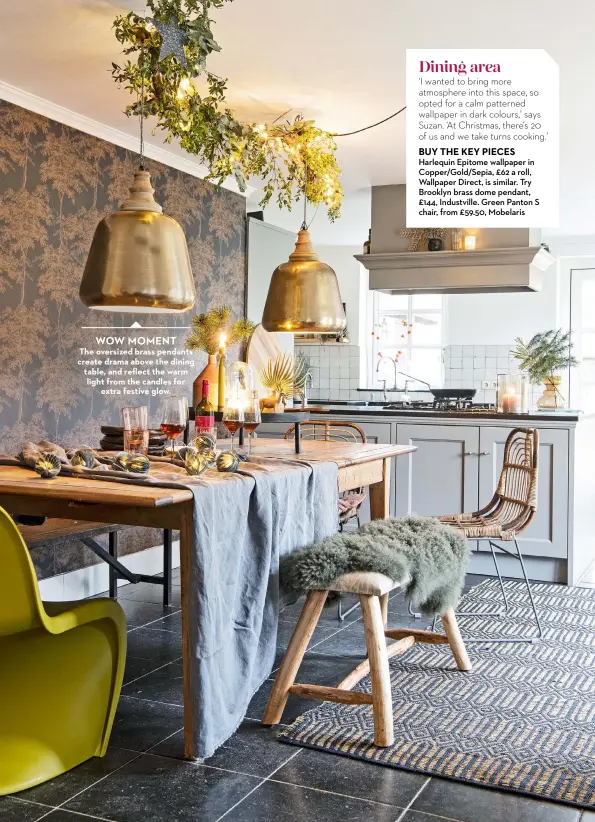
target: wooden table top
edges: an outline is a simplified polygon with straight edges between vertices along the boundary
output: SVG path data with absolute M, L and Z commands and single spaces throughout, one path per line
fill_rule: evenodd
M 74 502 L 134 506 L 152 508 L 186 502 L 192 498 L 192 492 L 188 489 L 164 488 L 106 482 L 85 477 L 73 477 L 59 476 L 53 479 L 41 479 L 29 469 L 16 466 L 0 466 L 0 495 L 43 497 L 47 499 L 66 499 Z M 297 460 L 314 461 L 333 461 L 341 468 L 404 454 L 416 451 L 415 447 L 395 445 L 384 445 L 338 442 L 302 441 L 302 454 L 295 455 L 293 440 L 289 441 L 262 438 L 255 441 L 253 452 L 255 456 L 278 456 Z

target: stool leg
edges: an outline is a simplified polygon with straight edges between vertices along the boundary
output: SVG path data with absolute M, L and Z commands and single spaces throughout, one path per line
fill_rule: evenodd
M 453 609 L 449 608 L 442 616 L 442 624 L 451 649 L 459 670 L 464 671 L 470 671 L 472 667 L 462 638 L 459 629 L 455 614 Z
M 370 664 L 370 672 L 372 691 L 374 722 L 374 742 L 377 746 L 386 747 L 392 745 L 394 741 L 392 702 L 389 667 L 382 613 L 379 598 L 371 595 L 360 595 L 368 657 Z
M 118 577 L 115 569 L 109 566 L 109 598 L 117 598 L 118 588 Z M 109 553 L 114 559 L 118 558 L 118 531 L 110 531 L 108 537 L 108 547 Z
M 317 624 L 329 591 L 311 591 L 308 595 L 299 619 L 291 638 L 279 670 L 261 722 L 264 725 L 271 725 L 279 723 L 289 695 L 289 689 L 294 683 L 299 668 L 311 637 Z
M 387 593 L 380 596 L 380 604 L 383 624 L 386 628 L 388 621 L 388 604 L 389 594 Z

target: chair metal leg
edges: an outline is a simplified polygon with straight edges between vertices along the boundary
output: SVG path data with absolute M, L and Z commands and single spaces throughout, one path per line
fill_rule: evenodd
M 497 613 L 459 613 L 458 616 L 468 615 L 469 616 L 500 616 L 508 613 L 508 600 L 506 599 L 503 582 L 500 573 L 494 549 L 497 548 L 508 555 L 517 559 L 520 563 L 537 629 L 537 636 L 522 636 L 511 638 L 464 638 L 466 643 L 498 644 L 511 643 L 526 643 L 533 644 L 543 636 L 542 628 L 530 585 L 523 558 L 517 538 L 515 537 L 514 542 L 516 550 L 516 554 L 501 545 L 497 545 L 490 540 L 490 544 L 498 576 L 505 601 L 505 610 Z M 435 617 L 433 630 L 435 630 L 437 620 Z
M 514 542 L 523 574 L 532 608 L 538 631 L 538 635 L 537 638 L 541 639 L 543 635 L 542 628 L 529 581 L 521 551 L 517 539 L 515 538 Z
M 118 576 L 116 570 L 110 564 L 109 569 L 109 598 L 117 598 L 118 588 Z M 110 531 L 108 537 L 108 547 L 109 553 L 116 561 L 118 557 L 118 531 Z
M 414 612 L 411 601 L 409 601 L 408 604 L 408 611 L 410 615 L 416 619 L 420 619 L 422 618 L 422 614 L 418 612 Z
M 489 543 L 493 561 L 499 582 L 504 603 L 504 609 L 494 612 L 490 612 L 484 615 L 495 616 L 504 616 L 508 614 L 509 606 L 507 596 L 497 560 L 495 549 L 499 547 L 492 540 L 488 540 Z M 482 615 L 474 612 L 457 612 L 457 616 L 473 616 Z

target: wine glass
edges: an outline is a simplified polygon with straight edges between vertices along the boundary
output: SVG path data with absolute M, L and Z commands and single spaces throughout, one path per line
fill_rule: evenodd
M 234 439 L 235 433 L 244 425 L 244 408 L 226 404 L 224 409 L 222 422 L 231 434 L 231 450 L 234 451 Z
M 175 440 L 185 429 L 187 421 L 187 402 L 186 398 L 175 396 L 171 396 L 167 398 L 160 428 L 169 438 L 171 442 L 171 459 L 174 460 L 175 456 Z
M 244 415 L 244 429 L 248 434 L 248 455 L 251 455 L 253 434 L 254 432 L 261 422 L 261 412 L 258 391 L 253 391 L 247 405 Z

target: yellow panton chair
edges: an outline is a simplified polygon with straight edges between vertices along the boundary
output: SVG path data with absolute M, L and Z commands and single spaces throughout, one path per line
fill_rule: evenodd
M 105 755 L 122 684 L 126 652 L 126 625 L 124 613 L 116 602 L 108 599 L 96 599 L 77 602 L 41 603 L 35 571 L 23 538 L 10 516 L 0 507 L 0 796 L 20 791 L 59 775 L 92 757 Z

